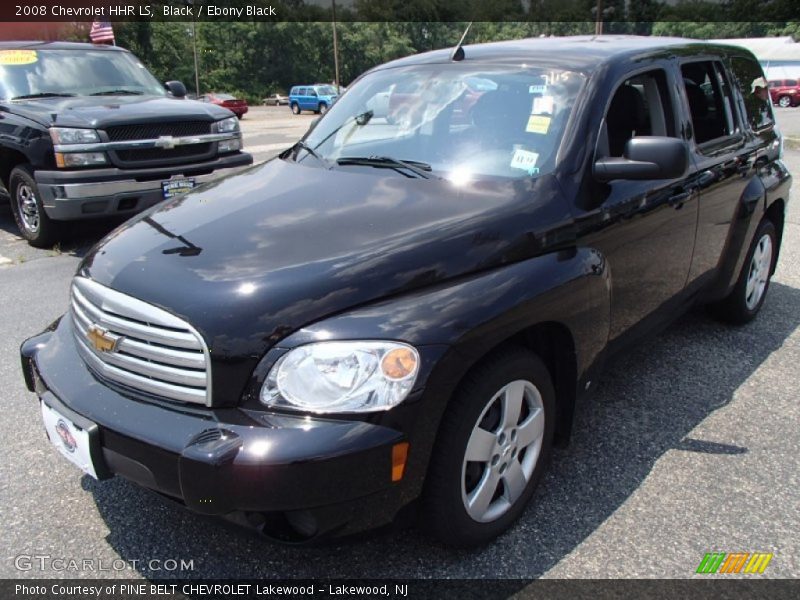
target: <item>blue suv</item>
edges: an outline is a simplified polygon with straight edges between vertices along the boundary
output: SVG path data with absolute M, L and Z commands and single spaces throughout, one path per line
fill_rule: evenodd
M 295 115 L 300 114 L 302 110 L 310 110 L 320 114 L 324 114 L 338 97 L 337 89 L 332 85 L 326 84 L 316 84 L 305 86 L 295 86 L 290 90 L 289 101 L 290 108 Z

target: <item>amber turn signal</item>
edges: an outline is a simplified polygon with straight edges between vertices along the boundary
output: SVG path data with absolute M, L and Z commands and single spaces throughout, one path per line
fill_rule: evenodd
M 384 355 L 381 364 L 381 369 L 383 373 L 387 378 L 396 380 L 403 379 L 414 373 L 417 367 L 417 356 L 411 349 L 405 348 L 395 348 Z
M 401 442 L 394 445 L 392 449 L 392 465 L 391 478 L 392 482 L 400 481 L 403 477 L 408 454 L 409 446 L 409 442 Z

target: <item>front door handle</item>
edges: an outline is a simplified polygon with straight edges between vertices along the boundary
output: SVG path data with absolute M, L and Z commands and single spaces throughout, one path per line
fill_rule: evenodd
M 686 201 L 692 196 L 693 192 L 691 189 L 687 190 L 683 189 L 669 197 L 668 204 L 677 210 L 681 209 Z

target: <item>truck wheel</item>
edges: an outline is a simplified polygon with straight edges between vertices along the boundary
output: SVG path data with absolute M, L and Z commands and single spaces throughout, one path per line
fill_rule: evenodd
M 42 248 L 51 246 L 58 238 L 57 224 L 48 217 L 43 207 L 37 185 L 34 179 L 32 170 L 29 165 L 19 165 L 12 170 L 9 179 L 9 193 L 11 197 L 12 211 L 19 230 L 31 246 Z
M 291 106 L 291 110 L 294 115 L 299 115 L 301 111 L 298 104 L 296 103 L 292 103 Z
M 752 320 L 757 314 L 763 305 L 769 286 L 774 259 L 776 252 L 776 231 L 772 222 L 765 218 L 759 226 L 750 247 L 735 286 L 731 293 L 721 301 L 709 307 L 712 315 L 724 321 L 735 324 L 743 324 Z
M 520 516 L 533 493 L 549 458 L 555 426 L 555 394 L 548 370 L 536 355 L 526 350 L 514 348 L 500 352 L 468 374 L 451 401 L 443 419 L 426 481 L 424 513 L 429 531 L 442 542 L 455 546 L 472 546 L 486 543 L 503 532 Z
M 785 108 L 791 106 L 791 98 L 788 96 L 781 96 L 778 101 L 779 106 Z

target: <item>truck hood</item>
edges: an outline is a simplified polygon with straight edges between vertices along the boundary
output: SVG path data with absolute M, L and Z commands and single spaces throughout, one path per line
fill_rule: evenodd
M 8 106 L 13 105 L 13 111 L 47 127 L 52 126 L 94 128 L 101 129 L 112 125 L 181 120 L 217 120 L 232 116 L 232 112 L 213 104 L 164 96 L 122 96 L 82 96 L 62 98 L 46 98 L 17 101 L 4 104 Z
M 557 224 L 571 222 L 566 204 L 552 197 L 560 195 L 554 176 L 459 187 L 446 180 L 408 179 L 388 170 L 341 167 L 331 170 L 276 159 L 153 207 L 106 236 L 85 258 L 79 272 L 104 285 L 166 309 L 191 323 L 206 339 L 213 361 L 241 367 L 244 381 L 266 350 L 299 328 L 330 315 L 380 299 L 533 256 L 557 241 L 539 235 Z

